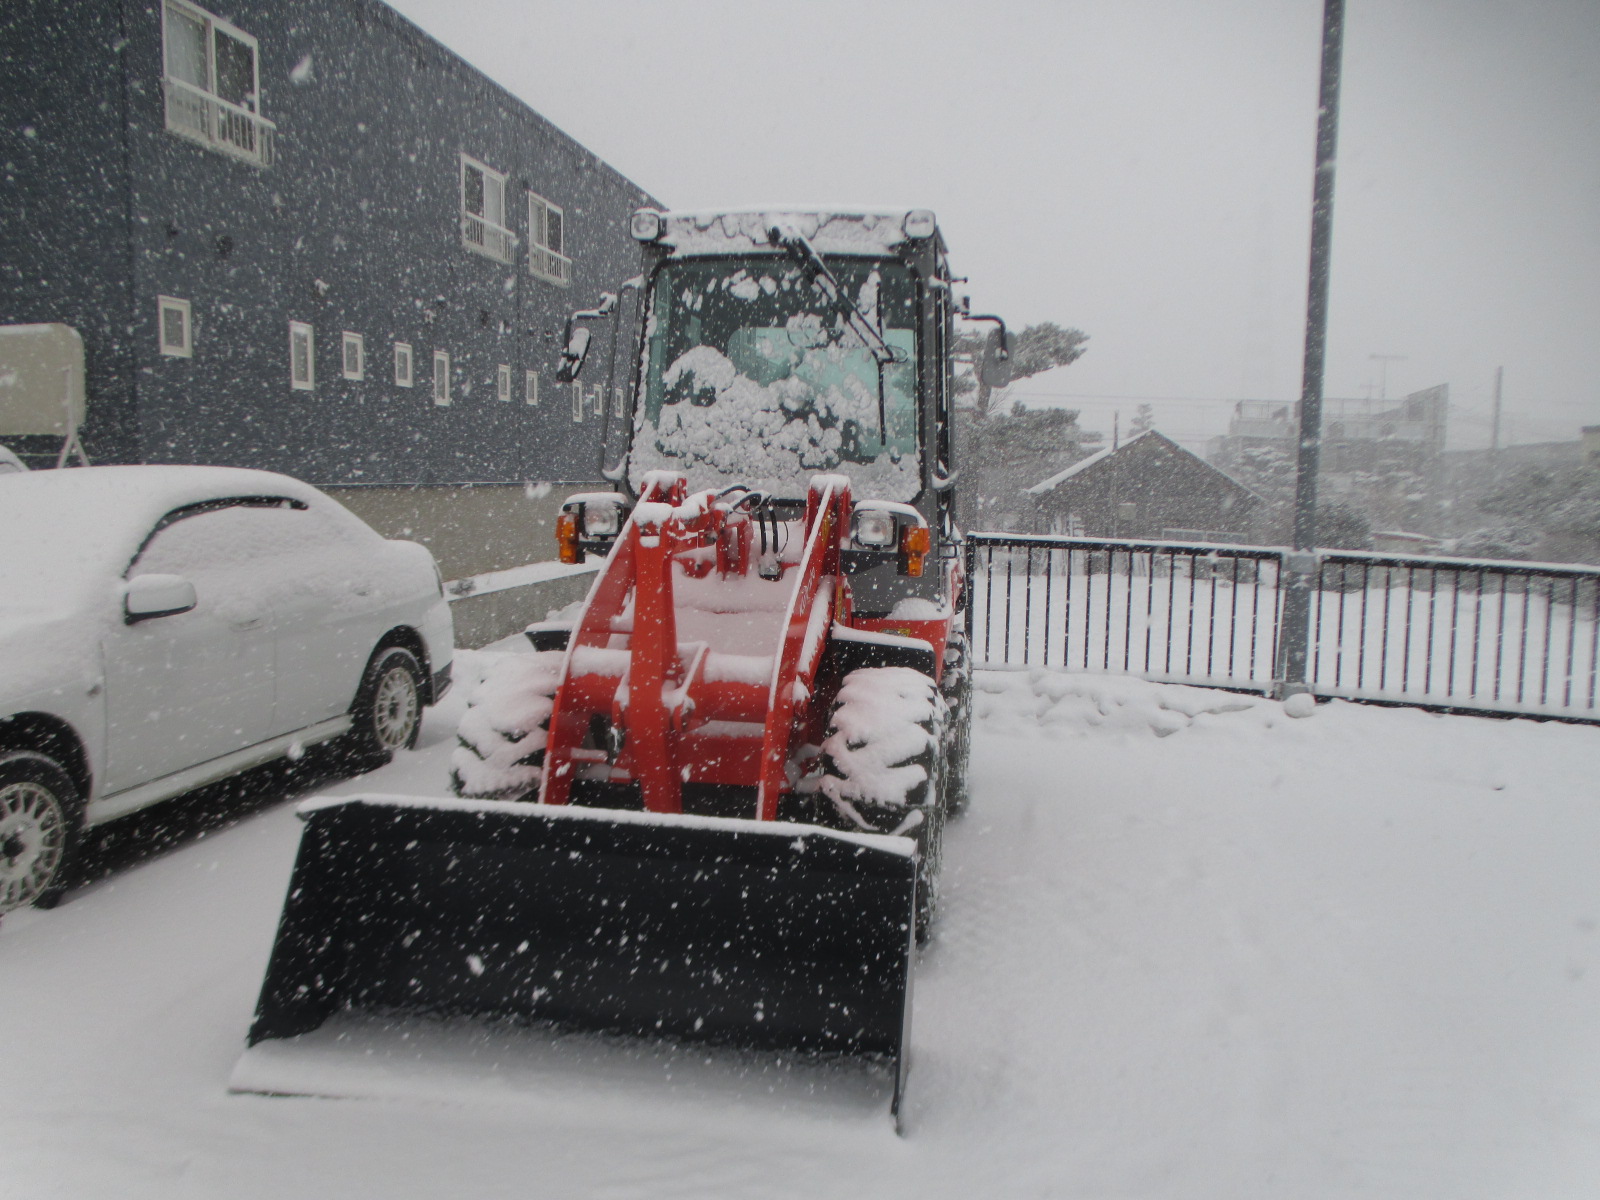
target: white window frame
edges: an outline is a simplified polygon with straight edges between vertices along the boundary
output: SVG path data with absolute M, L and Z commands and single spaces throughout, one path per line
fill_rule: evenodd
M 572 391 L 572 418 L 575 423 L 581 423 L 584 418 L 584 402 L 585 398 L 582 384 L 577 381 L 573 381 L 570 386 Z
M 414 357 L 411 343 L 394 342 L 394 382 L 398 387 L 411 388 L 414 384 Z
M 528 242 L 529 248 L 528 269 L 535 277 L 563 287 L 570 286 L 572 259 L 564 253 L 567 243 L 565 213 L 563 208 L 529 190 L 527 200 L 529 229 Z M 553 234 L 550 219 L 551 213 L 557 217 Z
M 605 417 L 605 390 L 603 385 L 596 384 L 592 386 L 591 398 L 594 417 Z
M 193 348 L 192 303 L 185 299 L 161 295 L 158 299 L 158 340 L 161 355 L 186 358 L 192 357 Z M 167 318 L 168 312 L 177 313 L 182 323 L 182 337 L 176 342 L 169 341 Z
M 433 401 L 436 406 L 449 406 L 451 402 L 450 372 L 451 364 L 449 351 L 435 349 L 432 356 L 433 368 L 432 389 Z
M 309 323 L 291 320 L 289 324 L 289 360 L 291 389 L 311 391 L 315 389 L 315 346 L 314 327 Z M 299 371 L 296 356 L 296 347 L 297 339 L 302 337 L 305 343 L 305 372 L 303 377 Z
M 459 156 L 459 203 L 461 239 L 464 248 L 508 264 L 513 261 L 516 238 L 507 226 L 506 191 L 507 175 L 462 152 Z M 483 179 L 483 211 L 474 214 L 468 208 L 468 178 L 473 172 Z M 492 194 L 498 194 L 499 222 L 493 220 L 492 211 L 496 207 L 490 200 Z
M 496 380 L 496 388 L 497 400 L 502 403 L 511 403 L 512 373 L 509 364 L 501 364 L 497 367 Z
M 362 334 L 350 331 L 343 331 L 341 346 L 341 366 L 343 378 L 347 380 L 365 380 L 365 361 L 364 338 Z M 352 348 L 354 352 L 354 367 L 352 370 L 351 359 Z
M 260 51 L 256 38 L 188 0 L 162 0 L 161 13 L 162 47 L 162 80 L 165 104 L 165 127 L 172 133 L 260 167 L 271 166 L 274 158 L 275 124 L 261 116 Z M 241 105 L 220 96 L 217 69 L 217 39 L 220 34 L 249 49 L 251 57 L 251 85 Z M 174 39 L 170 28 L 173 18 L 183 18 L 201 25 L 204 61 L 199 80 L 183 79 L 171 70 Z
M 539 375 L 537 370 L 525 370 L 525 386 L 524 401 L 527 406 L 538 406 L 540 402 Z

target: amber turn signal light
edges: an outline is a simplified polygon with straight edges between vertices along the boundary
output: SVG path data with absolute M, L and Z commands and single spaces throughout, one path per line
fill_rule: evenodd
M 931 542 L 930 529 L 924 525 L 907 525 L 902 528 L 900 536 L 899 557 L 899 573 L 906 576 L 919 577 L 923 575 L 926 557 L 929 553 Z
M 556 535 L 559 551 L 559 561 L 564 564 L 581 564 L 584 560 L 584 553 L 579 541 L 579 532 L 577 515 L 563 510 L 558 516 L 556 522 Z

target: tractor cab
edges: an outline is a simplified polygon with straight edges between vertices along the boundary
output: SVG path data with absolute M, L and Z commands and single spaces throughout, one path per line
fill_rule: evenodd
M 662 213 L 646 209 L 635 213 L 631 227 L 643 250 L 643 270 L 636 280 L 641 332 L 630 378 L 608 380 L 607 392 L 625 388 L 632 416 L 611 474 L 622 489 L 609 507 L 591 492 L 568 515 L 573 544 L 569 556 L 606 549 L 612 532 L 656 471 L 682 475 L 691 491 L 741 489 L 744 507 L 775 526 L 801 518 L 811 477 L 825 472 L 848 475 L 856 502 L 844 562 L 859 613 L 887 616 L 904 600 L 951 604 L 949 572 L 920 569 L 920 554 L 953 561 L 957 535 L 950 348 L 955 307 L 946 250 L 933 214 L 925 210 Z M 613 315 L 615 304 L 605 304 L 570 325 L 564 378 L 577 378 L 589 338 L 579 322 Z

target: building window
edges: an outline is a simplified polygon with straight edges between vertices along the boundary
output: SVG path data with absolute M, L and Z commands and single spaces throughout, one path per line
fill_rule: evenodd
M 397 386 L 408 388 L 413 387 L 413 356 L 411 344 L 396 342 L 394 346 L 394 381 Z
M 502 403 L 509 403 L 511 399 L 512 383 L 512 373 L 509 365 L 502 364 L 497 367 L 496 386 L 497 400 Z
M 180 0 L 165 0 L 162 10 L 165 120 L 167 130 L 258 166 L 272 165 L 275 125 L 261 116 L 257 42 L 254 38 L 207 11 Z
M 538 372 L 528 369 L 525 373 L 525 404 L 537 406 L 540 401 Z
M 530 192 L 528 198 L 529 222 L 529 271 L 537 277 L 562 286 L 571 285 L 571 259 L 564 254 L 564 210 L 544 199 Z
M 343 377 L 348 380 L 364 380 L 365 365 L 364 352 L 364 336 L 358 333 L 344 331 L 342 338 L 342 357 Z
M 292 388 L 298 390 L 312 390 L 314 386 L 314 335 L 312 325 L 303 322 L 289 321 L 289 345 Z
M 626 416 L 626 396 L 625 389 L 618 385 L 614 390 L 614 415 L 619 418 Z
M 582 385 L 576 381 L 571 384 L 572 398 L 572 417 L 574 422 L 582 423 L 584 413 L 584 394 Z
M 594 416 L 602 418 L 605 414 L 605 391 L 603 385 L 595 384 L 591 392 L 591 399 Z
M 437 406 L 446 406 L 451 403 L 450 386 L 450 357 L 447 351 L 437 350 L 433 352 L 433 400 Z
M 515 237 L 506 227 L 505 190 L 506 176 L 462 153 L 460 160 L 461 230 L 463 246 L 502 262 L 511 262 Z
M 163 355 L 188 358 L 192 356 L 192 338 L 191 303 L 187 300 L 164 296 L 158 296 L 158 319 L 160 350 Z

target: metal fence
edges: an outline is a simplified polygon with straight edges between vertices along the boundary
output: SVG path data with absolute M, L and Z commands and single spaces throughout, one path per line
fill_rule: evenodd
M 1600 568 L 1324 551 L 1312 569 L 1307 686 L 1318 695 L 1466 710 L 1600 720 Z M 982 533 L 967 538 L 968 626 L 976 661 L 992 666 L 1031 665 L 1132 673 L 1156 680 L 1269 691 L 1282 687 L 1283 594 L 1290 580 L 1285 551 L 1251 547 Z

